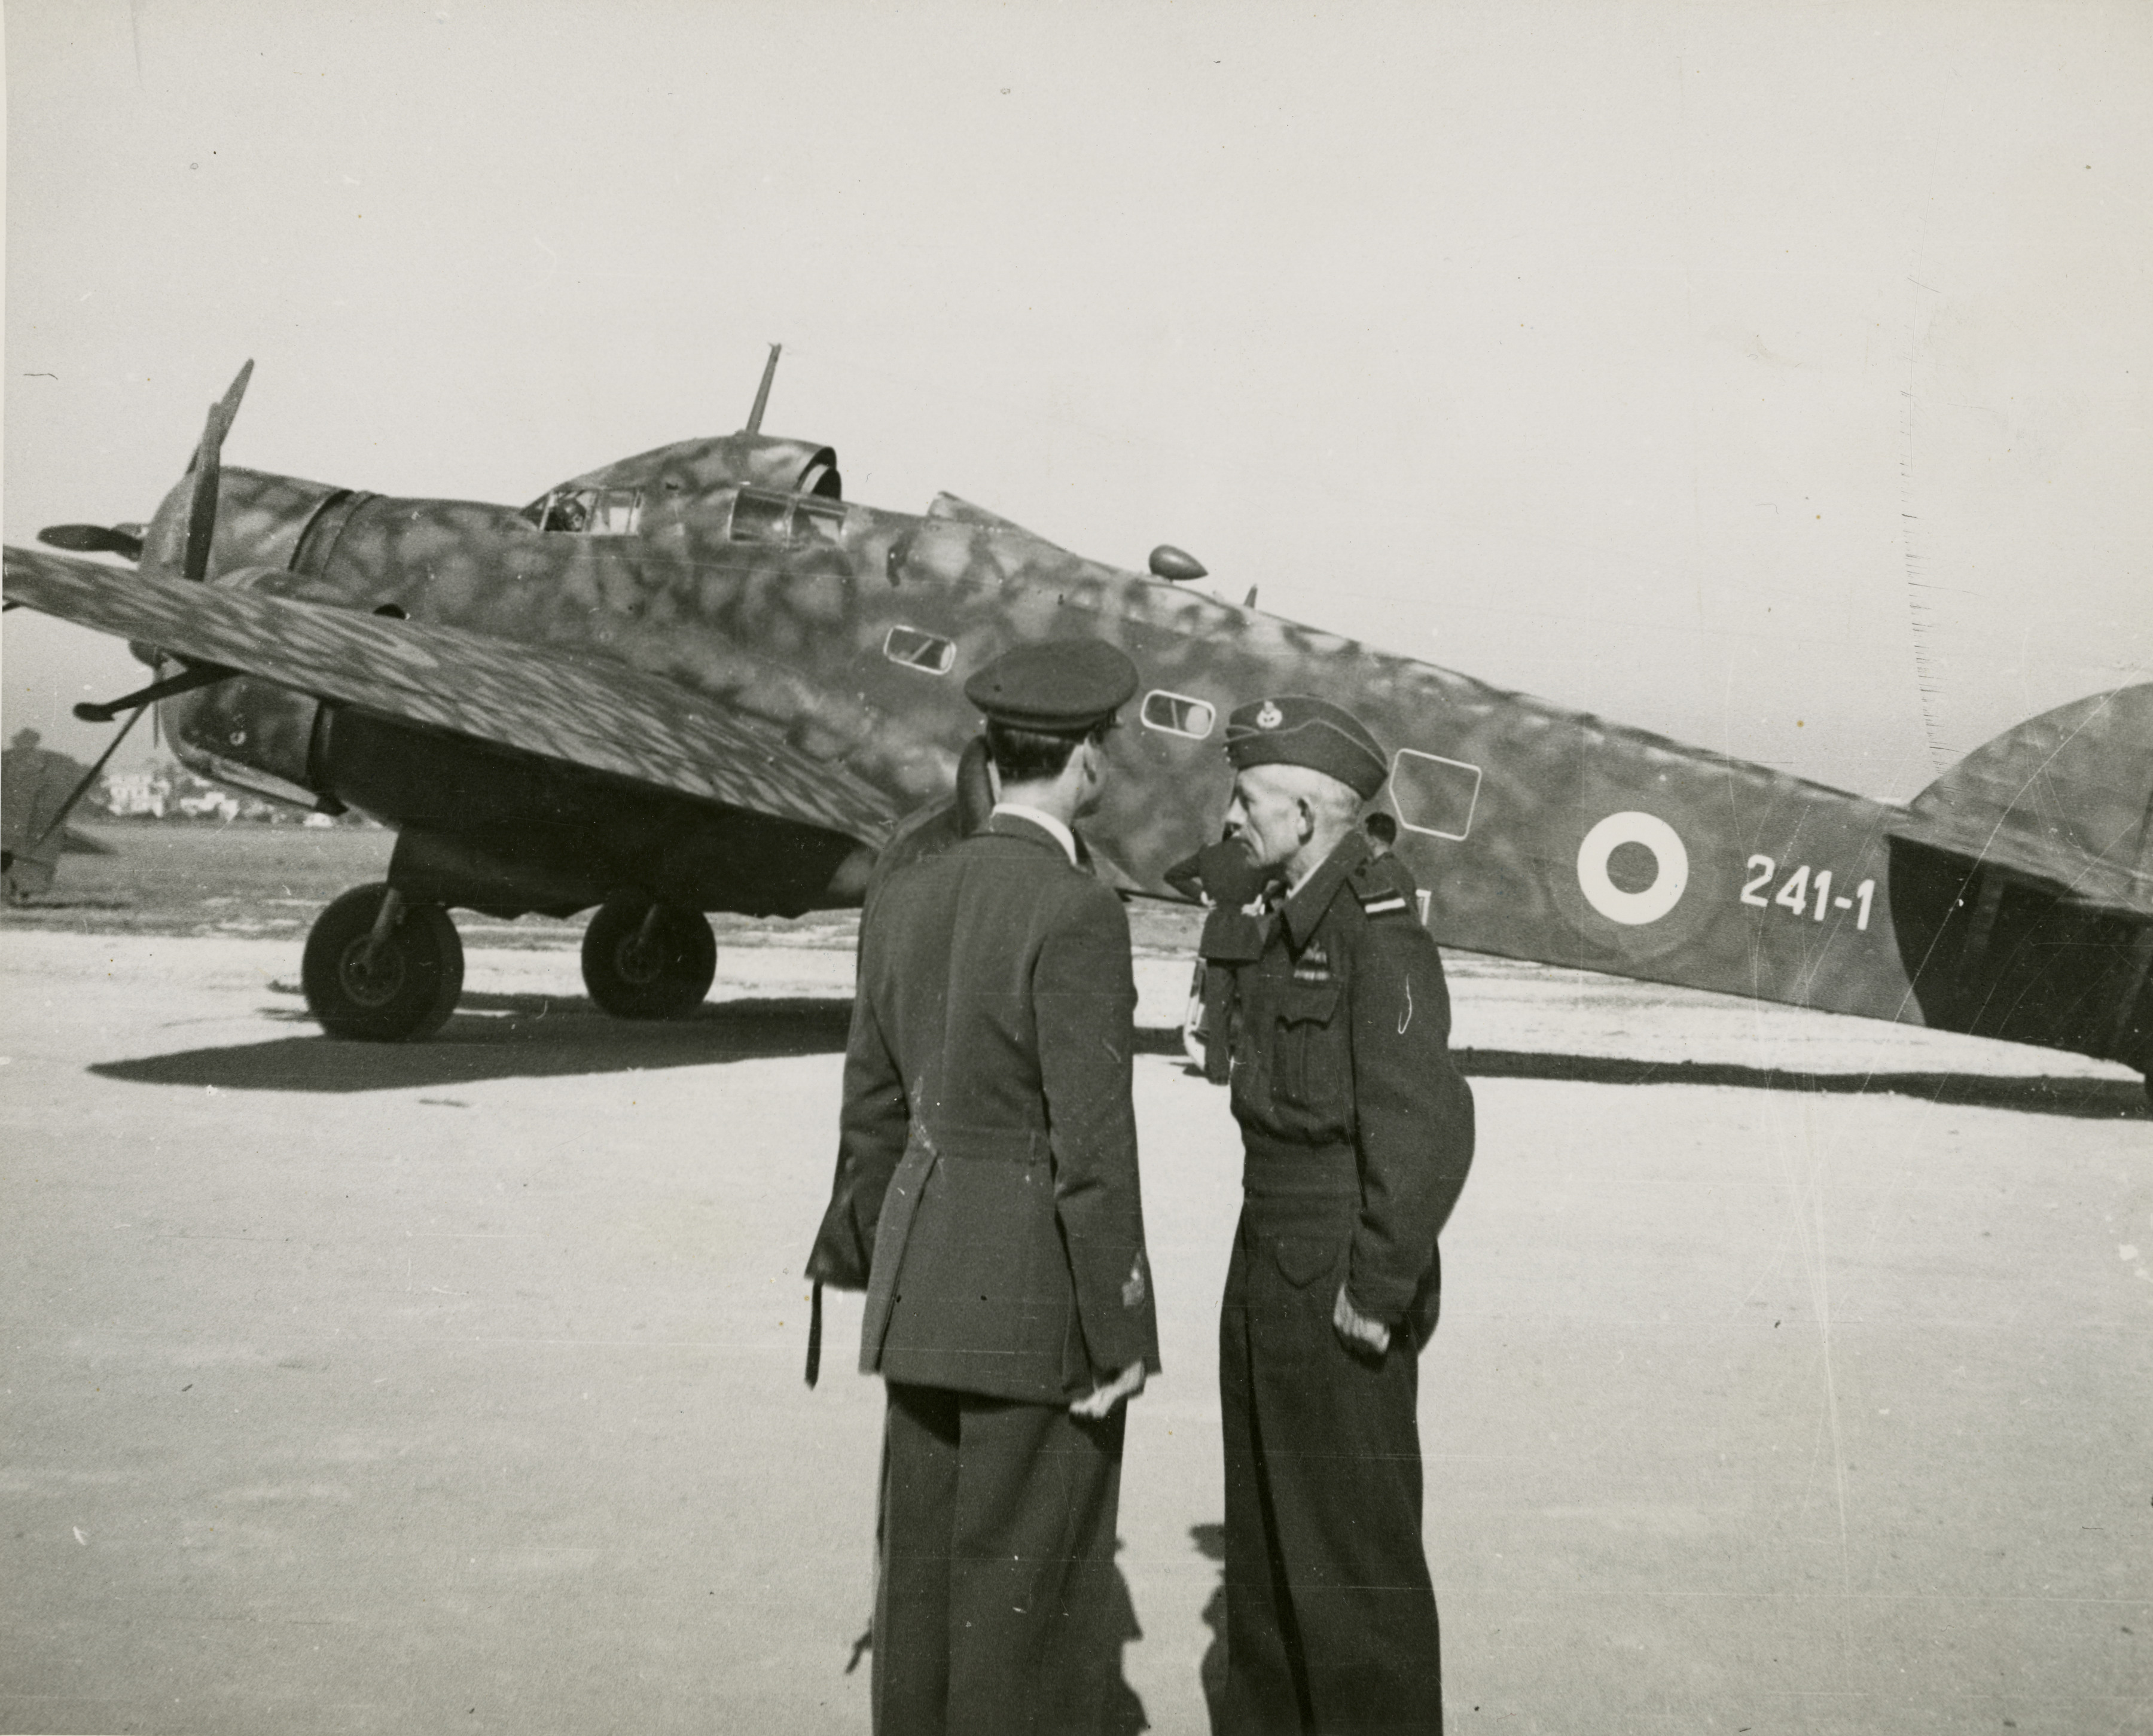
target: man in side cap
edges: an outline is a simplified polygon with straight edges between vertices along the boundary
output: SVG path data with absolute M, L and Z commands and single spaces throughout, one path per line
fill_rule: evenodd
M 833 1193 L 807 1270 L 817 1282 L 866 1290 L 860 1367 L 884 1377 L 888 1397 L 871 1697 L 877 1733 L 1091 1730 L 1117 1674 L 1114 1557 L 1125 1407 L 1159 1367 L 1150 1270 L 1144 1249 L 1131 1075 L 1135 999 L 1127 917 L 1115 893 L 1081 868 L 1074 822 L 1097 807 L 1107 772 L 1104 740 L 1138 683 L 1136 667 L 1115 648 L 1088 639 L 1021 645 L 977 671 L 965 692 L 982 711 L 1000 795 L 982 828 L 888 877 L 863 928 Z
M 1418 919 L 1410 878 L 1394 858 L 1374 858 L 1356 818 L 1386 780 L 1386 755 L 1357 718 L 1321 699 L 1280 695 L 1237 709 L 1229 720 L 1226 753 L 1236 773 L 1226 824 L 1257 870 L 1282 873 L 1284 886 L 1260 905 L 1213 1040 L 1230 1042 L 1231 1103 L 1244 1141 L 1244 1203 L 1220 1315 L 1220 1376 L 1226 1488 L 1227 1680 L 1223 1728 L 1230 1733 L 1440 1732 L 1442 1715 L 1437 1611 L 1423 1549 L 1416 1359 L 1434 1328 L 1440 1288 L 1436 1237 L 1459 1194 L 1473 1153 L 1472 1097 L 1448 1053 L 1448 1008 L 1439 955 Z

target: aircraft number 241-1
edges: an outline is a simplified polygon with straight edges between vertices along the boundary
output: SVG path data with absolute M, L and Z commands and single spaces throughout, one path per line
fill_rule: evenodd
M 1829 868 L 1813 872 L 1807 864 L 1797 866 L 1775 894 L 1765 895 L 1779 866 L 1773 858 L 1760 853 L 1749 856 L 1746 866 L 1749 877 L 1740 891 L 1741 902 L 1764 909 L 1774 904 L 1800 916 L 1814 904 L 1813 919 L 1822 923 L 1829 909 L 1857 909 L 1856 930 L 1865 931 L 1869 924 L 1875 886 L 1873 878 L 1860 881 L 1851 897 L 1832 894 L 1833 873 Z

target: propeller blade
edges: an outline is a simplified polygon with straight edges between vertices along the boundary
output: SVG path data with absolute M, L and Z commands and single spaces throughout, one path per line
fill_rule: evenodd
M 214 528 L 218 491 L 221 447 L 245 393 L 253 365 L 251 359 L 244 364 L 222 399 L 211 407 L 192 468 L 194 481 L 187 521 L 182 577 L 191 583 L 205 579 Z
M 188 512 L 181 577 L 190 582 L 201 582 L 205 578 L 214 525 L 220 474 L 216 451 L 221 441 L 219 408 L 212 406 L 192 470 L 194 480 Z
M 223 425 L 227 430 L 235 417 L 247 387 L 254 364 L 250 358 L 242 365 L 219 404 Z
M 96 552 L 118 554 L 133 562 L 140 560 L 144 544 L 144 532 L 140 526 L 122 525 L 109 527 L 79 524 L 69 524 L 44 527 L 37 533 L 40 543 L 74 552 Z

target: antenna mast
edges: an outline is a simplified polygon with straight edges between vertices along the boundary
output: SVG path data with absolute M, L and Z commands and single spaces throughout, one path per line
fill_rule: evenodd
M 770 352 L 744 432 L 751 435 L 759 432 L 775 372 L 781 351 L 781 344 L 773 343 L 770 345 Z

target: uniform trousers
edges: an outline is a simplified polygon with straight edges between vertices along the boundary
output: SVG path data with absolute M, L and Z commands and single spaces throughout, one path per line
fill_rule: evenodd
M 1422 1469 L 1417 1424 L 1418 1350 L 1409 1329 L 1396 1328 L 1383 1357 L 1346 1349 L 1331 1320 L 1358 1209 L 1355 1192 L 1245 1198 L 1222 1306 L 1219 1367 L 1224 1442 L 1227 1677 L 1222 1728 L 1230 1736 L 1374 1736 L 1376 1733 L 1439 1733 L 1443 1725 L 1438 1615 L 1422 1540 Z
M 879 1572 L 875 1608 L 872 1696 L 876 1736 L 998 1736 L 1095 1730 L 1119 1672 L 1121 1640 L 1114 1551 L 1126 1406 L 1097 1422 L 1071 1417 L 1066 1406 L 1035 1404 L 893 1381 L 888 1383 Z

